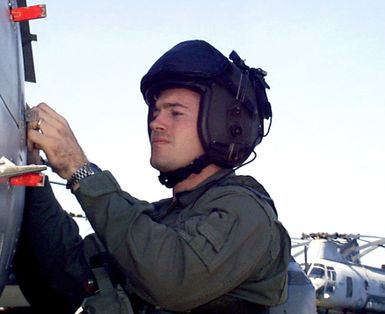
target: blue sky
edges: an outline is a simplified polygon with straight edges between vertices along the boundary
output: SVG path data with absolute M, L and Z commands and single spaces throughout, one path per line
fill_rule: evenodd
M 272 89 L 267 93 L 272 104 L 274 117 L 271 132 L 257 148 L 257 160 L 240 170 L 240 174 L 251 174 L 265 186 L 275 201 L 280 217 L 292 236 L 319 231 L 356 233 L 384 236 L 385 188 L 385 95 L 383 86 L 385 81 L 385 0 L 265 1 L 201 1 L 60 1 L 46 0 L 48 16 L 44 19 L 31 22 L 31 32 L 38 34 L 38 42 L 33 44 L 38 84 L 26 85 L 26 99 L 31 106 L 44 100 L 67 118 L 90 160 L 113 172 L 124 189 L 139 198 L 154 200 L 169 196 L 170 192 L 157 182 L 157 172 L 149 167 L 149 150 L 146 122 L 146 108 L 139 90 L 140 79 L 159 56 L 180 41 L 199 38 L 210 42 L 226 55 L 235 49 L 249 66 L 260 67 L 268 72 L 267 81 Z M 55 188 L 66 209 L 79 211 L 74 197 L 62 188 Z M 385 249 L 380 257 L 385 264 Z M 29 5 L 39 3 L 29 0 Z

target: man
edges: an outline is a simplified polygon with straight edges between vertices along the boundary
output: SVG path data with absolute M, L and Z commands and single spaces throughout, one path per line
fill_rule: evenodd
M 135 313 L 267 313 L 270 306 L 283 302 L 286 297 L 290 241 L 286 232 L 277 219 L 273 203 L 264 188 L 251 177 L 235 175 L 233 169 L 243 164 L 264 135 L 264 119 L 271 118 L 271 110 L 265 91 L 264 71 L 250 68 L 233 52 L 231 56 L 233 63 L 205 41 L 195 40 L 180 43 L 164 54 L 141 80 L 141 91 L 149 107 L 148 124 L 151 147 L 151 165 L 160 171 L 160 182 L 173 189 L 173 197 L 153 203 L 138 200 L 122 190 L 110 172 L 101 170 L 88 161 L 65 119 L 44 103 L 33 109 L 40 119 L 29 124 L 28 139 L 31 146 L 44 150 L 52 169 L 68 182 L 67 186 L 76 196 L 102 244 L 108 263 L 103 262 L 114 285 L 122 286 L 131 303 Z M 75 224 L 61 209 L 48 185 L 42 189 L 28 189 L 25 215 L 15 267 L 19 283 L 32 305 L 40 309 L 46 307 L 45 300 L 52 300 L 63 313 L 72 313 L 83 300 L 95 300 L 100 293 L 82 287 L 94 277 L 91 272 L 93 265 L 88 253 L 84 253 L 84 242 L 79 238 Z M 101 282 L 96 274 L 96 281 L 102 291 Z

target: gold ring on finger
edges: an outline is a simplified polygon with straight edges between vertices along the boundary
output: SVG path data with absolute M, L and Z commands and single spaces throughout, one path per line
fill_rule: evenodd
M 38 121 L 35 129 L 38 130 L 42 129 L 41 128 L 41 125 L 43 121 L 44 120 L 40 119 Z

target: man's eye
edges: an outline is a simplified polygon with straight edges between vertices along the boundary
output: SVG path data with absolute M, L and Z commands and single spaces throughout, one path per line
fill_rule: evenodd
M 174 116 L 179 116 L 183 114 L 182 112 L 176 111 L 171 111 L 171 115 Z
M 158 116 L 160 111 L 156 109 L 152 109 L 151 112 L 151 118 L 154 119 Z

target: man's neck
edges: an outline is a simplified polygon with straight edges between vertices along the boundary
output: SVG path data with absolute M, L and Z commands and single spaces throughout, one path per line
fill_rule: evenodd
M 177 194 L 175 193 L 191 190 L 193 189 L 208 178 L 213 175 L 221 169 L 218 165 L 210 164 L 205 168 L 198 174 L 191 174 L 189 177 L 175 185 L 173 189 L 173 195 Z

